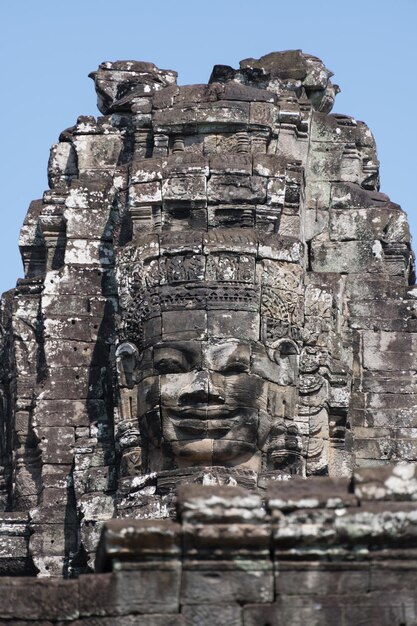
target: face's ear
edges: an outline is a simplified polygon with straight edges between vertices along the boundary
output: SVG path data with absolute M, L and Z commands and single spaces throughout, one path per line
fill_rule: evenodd
M 137 347 L 133 343 L 126 342 L 119 345 L 116 351 L 116 365 L 118 376 L 120 386 L 132 389 L 135 383 L 134 376 L 138 355 Z
M 296 384 L 298 378 L 299 364 L 299 349 L 295 342 L 289 339 L 283 339 L 278 342 L 270 352 L 270 355 L 274 362 L 278 365 L 277 380 L 278 383 L 285 386 Z
M 275 348 L 275 352 L 274 357 L 279 359 L 285 356 L 294 355 L 299 355 L 299 350 L 297 346 L 294 341 L 287 339 L 283 339 L 285 340 L 280 341 Z

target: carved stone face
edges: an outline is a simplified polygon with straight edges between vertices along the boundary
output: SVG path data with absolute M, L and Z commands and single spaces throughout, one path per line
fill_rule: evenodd
M 336 423 L 343 421 L 348 403 L 339 390 L 345 384 L 340 359 L 339 332 L 333 327 L 344 311 L 333 299 L 333 288 L 324 274 L 329 268 L 318 258 L 329 253 L 321 221 L 329 201 L 328 164 L 318 140 L 310 163 L 310 125 L 322 128 L 323 116 L 312 116 L 311 106 L 325 112 L 338 89 L 329 82 L 330 73 L 315 58 L 297 53 L 272 54 L 260 60 L 248 59 L 237 71 L 221 66 L 213 71 L 209 86 L 172 87 L 171 78 L 158 75 L 155 85 L 170 84 L 152 94 L 152 125 L 143 124 L 130 133 L 132 161 L 118 182 L 118 202 L 121 208 L 115 264 L 119 306 L 116 330 L 120 341 L 136 348 L 134 360 L 126 349 L 118 391 L 120 399 L 115 428 L 122 462 L 134 470 L 127 476 L 211 465 L 250 468 L 262 472 L 322 474 L 328 470 L 330 444 L 340 445 L 337 437 L 331 442 L 329 411 L 334 409 Z M 140 110 L 139 94 L 134 88 L 113 111 Z M 95 78 L 111 104 L 115 98 L 106 66 Z M 344 163 L 343 138 L 347 121 L 341 122 L 335 149 Z M 292 61 L 297 63 L 297 76 L 305 74 L 305 82 L 284 78 Z M 270 72 L 285 59 L 283 74 Z M 198 474 L 194 471 L 174 472 L 175 476 Z M 330 394 L 330 386 L 338 386 L 337 393 Z M 352 175 L 352 162 L 345 169 Z
M 153 361 L 153 370 L 143 370 L 143 376 L 138 388 L 138 412 L 142 430 L 156 446 L 162 445 L 164 459 L 174 459 L 177 466 L 210 465 L 239 466 L 260 470 L 261 455 L 273 423 L 279 418 L 283 419 L 291 408 L 291 385 L 295 384 L 298 357 L 293 353 L 289 358 L 280 348 L 269 350 L 260 342 L 231 338 L 222 338 L 217 340 L 163 341 L 158 343 L 144 355 L 143 363 Z M 286 400 L 279 404 L 278 397 Z
M 122 327 L 119 336 L 137 346 L 139 360 L 135 367 L 134 383 L 136 395 L 123 401 L 130 420 L 138 419 L 143 474 L 192 466 L 219 466 L 245 468 L 260 471 L 284 467 L 288 443 L 296 438 L 296 451 L 301 450 L 297 419 L 298 356 L 302 342 L 300 330 L 304 322 L 304 249 L 300 239 L 300 225 L 297 213 L 304 178 L 298 165 L 268 154 L 266 133 L 255 128 L 249 133 L 240 130 L 240 124 L 225 134 L 222 129 L 206 128 L 206 122 L 201 119 L 201 154 L 188 151 L 188 126 L 184 126 L 184 136 L 175 131 L 167 145 L 168 159 L 161 159 L 154 153 L 151 159 L 138 160 L 132 168 L 127 199 L 131 223 L 126 230 L 131 239 L 118 255 L 118 278 Z M 260 162 L 254 168 L 251 145 Z M 201 113 L 196 106 L 196 121 Z

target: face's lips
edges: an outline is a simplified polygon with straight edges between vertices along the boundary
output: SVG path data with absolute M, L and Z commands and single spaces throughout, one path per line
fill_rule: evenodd
M 219 417 L 213 418 L 206 416 L 202 418 L 191 414 L 186 419 L 181 416 L 173 415 L 169 416 L 172 424 L 175 428 L 187 433 L 196 435 L 203 438 L 228 433 L 233 427 L 237 420 L 236 418 L 230 417 Z
M 223 405 L 195 405 L 197 406 L 190 407 L 176 408 L 173 412 L 169 411 L 170 417 L 175 420 L 190 419 L 195 419 L 208 421 L 213 420 L 222 420 L 226 419 L 229 420 L 235 415 L 236 411 L 226 407 Z

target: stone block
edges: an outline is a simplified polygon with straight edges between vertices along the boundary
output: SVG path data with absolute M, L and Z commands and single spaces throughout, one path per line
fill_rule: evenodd
M 291 237 L 280 236 L 279 234 L 265 234 L 260 235 L 258 247 L 258 253 L 261 258 L 268 259 L 291 262 L 295 263 L 300 262 L 303 258 L 303 244 L 298 240 Z
M 228 521 L 228 516 L 225 516 L 225 522 L 216 524 L 209 528 L 204 524 L 198 525 L 194 524 L 183 524 L 183 548 L 185 557 L 195 559 L 199 558 L 204 559 L 215 553 L 218 559 L 250 559 L 254 560 L 259 559 L 264 560 L 269 558 L 270 542 L 270 529 L 267 523 L 263 525 L 257 520 L 252 524 L 242 522 L 238 523 Z M 247 515 L 250 517 L 252 510 Z
M 196 104 L 194 107 L 177 107 L 170 109 L 156 111 L 153 116 L 154 130 L 157 132 L 181 132 L 189 128 L 190 124 L 195 128 L 196 122 L 196 113 L 198 116 L 198 123 L 206 128 L 217 129 L 222 130 L 226 127 L 232 127 L 236 124 L 247 124 L 249 121 L 249 103 L 245 102 L 235 102 L 231 101 L 225 102 L 220 101 L 216 102 Z
M 207 311 L 207 332 L 210 337 L 232 337 L 246 339 L 259 340 L 259 336 L 260 330 L 259 325 L 260 323 L 259 314 L 249 311 Z
M 177 312 L 173 311 L 166 311 L 162 313 L 162 330 L 164 339 L 169 340 L 173 340 L 178 339 L 185 340 L 204 339 L 207 334 L 207 315 L 206 311 L 200 310 L 196 310 L 187 312 L 187 316 L 179 316 Z
M 67 488 L 70 483 L 71 477 L 72 465 L 68 464 L 67 465 L 55 464 L 42 464 L 42 481 L 45 488 L 63 489 Z
M 99 333 L 102 335 L 107 331 L 108 334 L 111 329 L 109 322 L 98 317 L 92 317 L 72 316 L 69 318 L 58 316 L 50 316 L 44 323 L 44 338 L 65 339 L 88 342 L 96 341 Z
M 70 265 L 72 264 L 80 266 L 91 265 L 99 267 L 104 266 L 111 266 L 114 262 L 114 252 L 112 243 L 98 240 L 76 238 L 78 239 L 68 239 L 65 251 L 65 263 Z
M 363 365 L 365 369 L 376 371 L 390 371 L 417 370 L 417 361 L 416 354 L 417 338 L 413 334 L 400 332 L 379 332 L 365 331 L 363 334 Z
M 40 427 L 35 428 L 35 432 L 39 440 L 39 445 L 44 463 L 63 464 L 71 463 L 73 459 L 75 440 L 74 428 L 68 426 L 50 427 Z
M 359 240 L 376 240 L 401 242 L 410 240 L 410 235 L 405 213 L 399 209 L 386 209 L 376 208 L 352 209 L 348 210 L 344 209 L 331 209 L 329 227 L 330 235 L 330 239 L 336 241 L 345 241 L 354 239 Z
M 231 81 L 221 85 L 223 89 L 222 98 L 220 99 L 235 101 L 244 101 L 251 102 L 255 101 L 266 102 L 275 102 L 275 94 L 268 90 Z M 221 87 L 217 83 L 216 88 Z
M 216 604 L 191 605 L 185 605 L 181 608 L 185 626 L 217 626 L 220 624 L 223 626 L 242 626 L 242 608 L 237 604 L 228 603 L 222 604 Z
M 413 433 L 411 428 L 410 431 L 409 437 L 397 438 L 395 442 L 394 447 L 393 459 L 397 461 L 403 460 L 406 461 L 417 461 L 417 444 L 414 431 Z
M 145 320 L 143 324 L 143 340 L 145 345 L 151 344 L 158 340 L 162 335 L 162 315 L 155 315 L 149 319 Z
M 218 230 L 209 230 L 207 233 L 203 233 L 202 241 L 203 243 L 203 251 L 206 255 L 218 252 L 224 252 L 241 254 L 256 255 L 258 244 L 256 234 L 243 228 L 231 228 L 222 232 Z M 224 208 L 229 205 L 224 205 Z
M 265 178 L 258 176 L 242 176 L 231 174 L 213 174 L 208 181 L 207 186 L 207 198 L 210 203 L 253 203 L 253 204 L 265 202 L 266 196 L 266 182 Z
M 237 486 L 203 485 L 189 485 L 179 485 L 177 492 L 177 506 L 179 515 L 182 521 L 189 524 L 214 523 L 263 523 L 267 517 L 259 495 Z
M 358 459 L 381 459 L 390 460 L 394 456 L 395 444 L 393 439 L 385 437 L 381 438 L 363 437 L 364 438 L 356 437 L 354 441 L 355 453 L 355 457 Z
M 47 339 L 45 342 L 45 351 L 47 355 L 48 365 L 54 367 L 86 367 L 98 365 L 100 366 L 107 361 L 108 353 L 108 348 L 102 341 L 92 342 L 85 342 L 83 341 Z
M 110 574 L 97 574 L 93 576 L 83 576 L 79 578 L 80 599 L 79 610 L 81 616 L 86 617 L 94 615 L 101 616 L 139 614 L 174 614 L 179 612 L 180 574 L 180 568 L 165 569 L 157 564 L 154 568 L 150 564 L 147 568 L 140 571 L 126 571 Z
M 318 239 L 313 239 L 311 246 L 311 261 L 313 272 L 357 273 L 366 272 L 376 272 L 382 270 L 382 249 L 379 243 L 375 244 L 369 241 L 356 241 L 332 242 L 318 241 Z
M 91 617 L 71 622 L 71 626 L 186 626 L 183 615 L 155 614 L 123 616 L 101 617 Z M 27 623 L 22 624 L 18 626 L 27 626 Z M 36 623 L 34 626 L 38 626 Z M 44 626 L 43 624 L 39 626 Z
M 120 520 L 108 520 L 103 529 L 97 552 L 97 559 L 96 568 L 98 572 L 121 569 L 125 566 L 132 568 L 144 562 L 157 561 L 164 562 L 168 568 L 172 566 L 176 568 L 179 564 L 178 560 L 180 556 L 180 526 L 170 520 Z
M 406 561 L 400 561 L 393 559 L 381 561 L 371 566 L 370 573 L 370 591 L 375 592 L 391 593 L 394 589 L 407 590 L 414 590 L 414 572 L 417 566 L 417 562 L 412 560 Z
M 79 537 L 84 549 L 88 555 L 88 564 L 91 568 L 95 569 L 95 553 L 100 537 L 104 521 L 86 520 L 82 519 L 79 525 Z
M 357 499 L 349 491 L 349 479 L 328 477 L 312 477 L 307 481 L 295 477 L 292 481 L 278 482 L 271 482 L 268 487 L 267 496 L 267 507 L 271 514 L 278 519 L 282 516 L 282 511 L 289 511 L 299 509 L 314 509 L 320 507 L 324 507 L 327 509 L 343 509 L 350 506 L 357 506 Z
M 114 466 L 104 466 L 100 467 L 92 467 L 86 470 L 78 471 L 74 471 L 72 475 L 73 477 L 74 485 L 76 496 L 91 492 L 108 492 L 114 490 L 115 486 L 116 478 L 115 470 Z
M 147 182 L 131 184 L 129 188 L 129 206 L 136 206 L 154 204 L 162 204 L 161 182 L 157 181 Z
M 71 526 L 67 525 L 64 530 L 60 523 L 52 523 L 48 524 L 33 524 L 33 533 L 30 539 L 30 550 L 32 555 L 37 557 L 46 556 L 62 556 L 67 551 L 76 552 L 77 548 L 77 527 L 74 525 Z
M 312 115 L 311 136 L 314 141 L 321 142 L 327 141 L 333 143 L 341 142 L 342 143 L 355 141 L 357 133 L 357 121 L 347 116 L 343 116 L 329 115 L 325 113 L 317 111 L 313 111 Z
M 307 624 L 311 626 L 332 626 L 336 624 L 345 624 L 351 626 L 373 625 L 390 626 L 396 623 L 402 623 L 405 613 L 405 607 L 412 613 L 412 601 L 409 595 L 405 594 L 400 598 L 393 595 L 371 594 L 357 594 L 349 596 L 321 595 L 313 597 L 300 595 L 296 596 L 280 596 L 274 604 L 267 607 L 260 605 L 256 605 L 244 607 L 244 626 L 255 626 L 266 623 L 272 626 L 285 626 L 289 624 L 296 626 L 303 626 Z
M 41 501 L 42 507 L 37 508 L 37 512 L 43 509 L 49 515 L 55 506 L 57 515 L 62 514 L 63 510 L 67 509 L 67 513 L 68 523 L 73 523 L 68 502 L 71 495 L 68 489 L 68 484 L 64 487 L 54 487 L 44 488 Z M 32 521 L 34 523 L 55 523 L 55 519 L 51 522 L 51 519 L 44 515 L 38 518 L 35 514 L 31 512 Z M 67 468 L 67 465 L 63 466 Z
M 147 183 L 163 179 L 162 178 L 162 167 L 163 161 L 159 158 L 149 158 L 145 159 L 142 159 L 132 162 L 130 172 L 130 182 L 133 186 L 138 183 Z
M 162 186 L 162 195 L 164 204 L 175 204 L 175 206 L 205 207 L 207 202 L 206 187 L 206 175 L 194 174 L 196 175 L 173 176 L 163 181 Z
M 74 455 L 75 469 L 77 471 L 85 470 L 91 467 L 100 467 L 106 465 L 114 465 L 115 461 L 115 454 L 114 445 L 99 443 L 92 441 L 90 446 L 76 446 Z
M 54 394 L 46 392 L 43 399 L 38 401 L 34 418 L 34 424 L 45 427 L 52 426 L 89 426 L 91 422 L 103 421 L 107 421 L 107 413 L 105 404 L 103 400 L 87 399 L 50 399 L 49 396 Z M 69 396 L 68 392 L 62 387 L 60 395 Z M 76 397 L 81 398 L 88 394 L 80 394 Z
M 21 532 L 22 536 L 18 536 L 18 531 L 5 524 L 0 522 L 0 576 L 19 575 L 24 575 L 28 558 L 28 535 L 29 531 Z
M 271 103 L 259 102 L 250 102 L 250 122 L 251 124 L 269 127 L 273 126 L 277 122 L 278 114 L 278 109 L 275 105 Z
M 71 621 L 78 617 L 77 597 L 78 593 L 78 581 L 25 578 L 26 579 L 5 577 L 1 582 L 2 590 L 0 597 L 0 614 L 4 620 L 56 620 Z
M 309 175 L 314 179 L 321 180 L 340 181 L 341 177 L 340 173 L 341 169 L 344 146 L 336 143 L 319 142 L 315 142 L 311 144 L 309 156 Z
M 274 604 L 269 603 L 267 604 L 248 604 L 243 607 L 243 626 L 258 626 L 261 624 L 267 624 L 270 626 L 280 626 L 284 623 L 279 620 L 281 611 L 280 611 L 278 606 Z M 300 626 L 301 626 L 301 622 L 299 622 Z
M 78 503 L 79 510 L 85 521 L 106 521 L 112 518 L 114 513 L 114 498 L 112 495 L 104 494 L 100 492 L 91 493 L 85 494 L 79 498 Z
M 206 208 L 191 206 L 194 203 L 186 201 L 183 206 L 177 206 L 182 203 L 177 202 L 173 202 L 164 208 L 162 215 L 162 231 L 177 232 L 188 229 L 193 230 L 206 230 L 208 217 Z M 205 204 L 205 201 L 195 201 L 197 203 Z
M 349 595 L 357 593 L 367 593 L 371 587 L 371 567 L 369 563 L 330 563 L 292 562 L 278 561 L 275 565 L 275 588 L 278 596 L 284 596 L 299 595 L 301 590 L 304 595 Z
M 44 311 L 54 315 L 69 315 L 73 316 L 82 315 L 103 316 L 104 313 L 109 314 L 114 310 L 114 303 L 106 298 L 98 296 L 88 296 L 65 295 L 57 297 L 49 296 L 44 296 L 42 300 L 45 307 Z
M 277 153 L 284 156 L 289 161 L 300 161 L 305 163 L 307 158 L 309 147 L 309 143 L 305 139 L 301 139 L 297 131 L 297 121 L 295 124 L 281 125 L 276 145 L 276 149 Z M 313 175 L 311 180 L 314 180 Z
M 36 620 L 30 621 L 30 626 L 54 626 L 55 623 L 48 621 L 41 620 L 41 621 Z M 6 620 L 8 621 L 3 623 L 8 624 L 11 626 L 28 626 L 28 622 L 27 621 L 15 620 L 9 621 L 11 620 Z
M 64 214 L 66 222 L 66 234 L 69 239 L 86 239 L 90 238 L 110 241 L 112 236 L 113 225 L 109 206 L 108 212 L 101 209 L 65 209 Z
M 343 614 L 342 610 L 339 606 L 331 607 L 328 606 L 324 607 L 311 599 L 304 599 L 302 595 L 296 598 L 283 596 L 279 598 L 276 603 L 268 605 L 256 604 L 252 605 L 248 605 L 243 608 L 243 622 L 244 626 L 258 626 L 261 624 L 267 624 L 270 626 L 305 626 L 332 626 L 336 624 L 342 624 Z
M 122 140 L 120 134 L 112 134 L 110 135 L 81 135 L 77 136 L 74 142 L 74 146 L 77 154 L 77 162 L 79 171 L 94 169 L 103 169 L 109 167 L 116 167 L 122 147 Z
M 210 165 L 210 174 L 231 174 L 235 175 L 237 174 L 251 176 L 252 174 L 252 155 L 246 154 L 224 154 L 220 153 L 211 156 L 209 161 Z
M 389 203 L 389 199 L 387 195 L 379 192 L 367 190 L 351 182 L 343 182 L 332 183 L 332 189 L 331 208 L 336 209 L 364 209 L 378 207 L 382 209 L 388 208 Z
M 255 154 L 253 157 L 253 174 L 271 178 L 276 177 L 280 177 L 285 178 L 286 167 L 287 163 L 286 159 L 277 154 Z
M 270 563 L 265 562 L 263 569 L 259 562 L 243 561 L 232 564 L 228 567 L 224 562 L 218 561 L 214 565 L 209 563 L 196 562 L 194 567 L 190 563 L 184 562 L 181 592 L 181 604 L 196 605 L 218 603 L 236 603 L 273 602 L 273 575 Z M 218 571 L 222 572 L 220 577 Z
M 68 185 L 71 180 L 77 177 L 78 173 L 76 154 L 74 146 L 66 142 L 61 142 L 52 145 L 48 165 L 48 181 L 51 188 L 58 187 L 64 187 Z
M 351 318 L 350 323 L 351 328 L 377 331 L 379 330 L 387 332 L 406 332 L 410 330 L 415 322 L 416 310 L 414 301 L 409 301 L 401 302 L 394 300 L 376 298 L 373 300 L 364 300 L 360 302 L 351 302 L 349 306 L 349 310 Z
M 162 172 L 164 178 L 169 178 L 170 176 L 183 175 L 192 175 L 199 174 L 208 177 L 209 173 L 209 159 L 203 155 L 193 152 L 183 151 L 185 152 L 169 155 L 163 162 Z
M 300 238 L 301 228 L 300 216 L 295 216 L 282 214 L 280 218 L 279 227 L 279 235 L 297 238 Z
M 267 204 L 272 205 L 283 206 L 285 201 L 285 179 L 281 178 L 272 178 L 268 180 L 267 189 Z

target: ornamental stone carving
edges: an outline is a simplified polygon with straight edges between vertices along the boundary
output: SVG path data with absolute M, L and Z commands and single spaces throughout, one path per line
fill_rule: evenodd
M 1 300 L 0 371 L 0 500 L 8 510 L 30 512 L 29 567 L 43 576 L 74 576 L 91 569 L 102 524 L 111 517 L 162 518 L 174 515 L 176 486 L 186 483 L 229 485 L 265 492 L 267 482 L 319 475 L 350 477 L 355 467 L 417 460 L 415 428 L 416 320 L 414 261 L 405 213 L 379 190 L 378 164 L 373 136 L 364 123 L 330 111 L 339 89 L 320 60 L 300 51 L 286 51 L 241 61 L 239 69 L 216 65 L 207 85 L 177 86 L 176 72 L 138 61 L 106 62 L 93 74 L 101 117 L 84 116 L 61 134 L 50 155 L 48 170 L 50 189 L 30 205 L 19 240 L 26 276 Z

